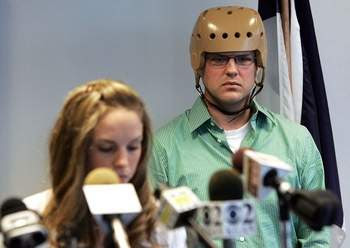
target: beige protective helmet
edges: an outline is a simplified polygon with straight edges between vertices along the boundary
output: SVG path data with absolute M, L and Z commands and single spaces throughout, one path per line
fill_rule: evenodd
M 196 80 L 196 84 L 198 84 L 200 78 L 201 70 L 204 65 L 205 58 L 204 57 L 205 52 L 225 52 L 248 51 L 256 51 L 257 60 L 257 64 L 260 69 L 257 74 L 261 74 L 258 84 L 263 82 L 263 71 L 266 65 L 267 56 L 266 39 L 263 23 L 259 14 L 256 10 L 250 8 L 234 6 L 227 6 L 223 7 L 217 7 L 208 9 L 202 12 L 198 18 L 193 30 L 191 38 L 190 48 L 191 64 L 195 74 Z

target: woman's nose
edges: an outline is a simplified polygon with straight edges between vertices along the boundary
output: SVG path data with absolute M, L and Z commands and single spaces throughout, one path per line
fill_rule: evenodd
M 113 166 L 116 168 L 120 168 L 129 166 L 128 165 L 128 154 L 126 150 L 125 149 L 121 149 L 117 151 L 114 157 Z

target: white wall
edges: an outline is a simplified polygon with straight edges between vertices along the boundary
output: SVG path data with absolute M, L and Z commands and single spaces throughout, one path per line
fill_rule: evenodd
M 47 138 L 56 115 L 68 90 L 88 80 L 104 77 L 123 80 L 131 84 L 140 92 L 149 108 L 155 128 L 191 105 L 196 95 L 188 54 L 189 38 L 194 22 L 200 10 L 217 5 L 240 4 L 251 7 L 257 7 L 257 0 L 226 1 L 202 0 L 159 0 L 137 1 L 106 0 L 102 1 L 88 0 L 63 0 L 57 1 L 35 0 L 0 0 L 0 176 L 0 202 L 5 198 L 13 195 L 24 196 L 41 190 L 48 186 L 47 147 Z M 347 69 L 350 40 L 347 30 L 350 2 L 340 0 L 336 5 L 330 1 L 322 1 L 312 0 L 312 6 L 332 121 L 345 211 L 350 207 L 349 193 L 350 183 L 346 176 L 350 174 L 347 158 L 350 120 L 346 107 L 349 103 L 350 90 Z M 350 241 L 346 240 L 344 247 L 350 247 Z

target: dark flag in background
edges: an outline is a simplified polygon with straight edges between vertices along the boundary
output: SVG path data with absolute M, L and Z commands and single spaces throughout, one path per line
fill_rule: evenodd
M 326 185 L 327 189 L 332 190 L 339 198 L 341 201 L 341 196 L 335 151 L 331 124 L 326 93 L 316 39 L 309 1 L 295 1 L 295 7 L 300 26 L 300 31 L 303 53 L 304 78 L 303 83 L 303 98 L 301 124 L 307 127 L 314 139 L 321 153 L 324 165 Z M 338 213 L 336 224 L 341 227 L 343 224 L 343 208 Z
M 269 45 L 269 59 L 267 71 L 266 78 L 272 85 L 265 94 L 259 100 L 284 116 L 305 126 L 311 134 L 321 154 L 324 166 L 326 188 L 336 194 L 341 202 L 341 196 L 334 144 L 327 99 L 319 55 L 311 10 L 309 0 L 298 1 L 290 0 L 263 0 L 259 2 L 259 12 L 264 22 Z M 341 228 L 343 225 L 343 209 L 341 205 L 336 217 L 336 225 Z M 335 237 L 341 243 L 343 237 Z

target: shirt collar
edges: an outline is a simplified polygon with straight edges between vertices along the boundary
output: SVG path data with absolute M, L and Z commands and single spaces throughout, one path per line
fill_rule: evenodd
M 269 120 L 274 124 L 276 124 L 276 122 L 275 118 L 270 111 L 263 106 L 259 104 L 258 103 L 256 100 L 253 100 L 253 103 L 252 103 L 254 111 L 253 117 L 256 116 L 261 115 L 268 119 Z
M 192 107 L 190 110 L 188 117 L 190 129 L 191 132 L 195 131 L 195 130 L 211 118 L 211 117 L 206 107 L 201 98 L 202 97 L 197 97 L 197 98 Z
M 190 131 L 192 132 L 202 125 L 207 121 L 211 119 L 211 116 L 208 111 L 206 105 L 205 105 L 200 97 L 197 97 L 197 98 L 192 107 L 190 110 L 188 117 L 190 127 Z M 276 124 L 276 122 L 275 118 L 270 111 L 269 111 L 264 107 L 261 105 L 256 102 L 258 101 L 253 100 L 252 106 L 253 104 L 254 113 L 251 118 L 251 122 L 256 122 L 261 115 L 261 119 L 269 126 L 272 126 Z
M 261 105 L 259 104 L 254 100 L 252 106 L 253 104 L 254 113 L 251 118 L 250 120 L 251 126 L 255 132 L 256 130 L 257 132 L 257 128 L 262 128 L 262 127 L 268 130 L 271 130 L 276 123 L 276 119 L 274 115 L 267 109 Z

